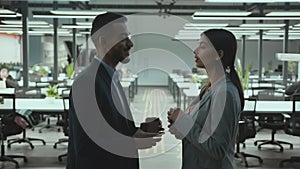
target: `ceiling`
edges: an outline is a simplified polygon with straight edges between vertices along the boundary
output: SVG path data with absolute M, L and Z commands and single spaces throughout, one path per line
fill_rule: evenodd
M 230 11 L 244 11 L 251 12 L 251 16 L 263 16 L 269 12 L 278 11 L 288 11 L 299 12 L 299 20 L 291 20 L 289 25 L 294 25 L 300 23 L 300 0 L 297 2 L 257 3 L 230 3 L 229 0 L 225 3 L 214 3 L 206 2 L 203 0 L 106 0 L 108 1 L 100 0 L 75 0 L 71 1 L 63 0 L 59 0 L 55 1 L 51 0 L 28 0 L 29 14 L 29 20 L 37 20 L 31 16 L 33 11 L 41 11 L 43 12 L 55 9 L 60 10 L 73 10 L 78 11 L 82 10 L 87 11 L 97 11 L 97 10 L 117 12 L 125 14 L 146 13 L 151 13 L 165 15 L 174 15 L 182 17 L 192 23 L 226 23 L 232 26 L 238 26 L 243 23 L 261 23 L 262 21 L 258 20 L 248 21 L 244 21 L 245 17 L 237 20 L 227 19 L 218 19 L 218 17 L 213 17 L 213 19 L 207 20 L 196 20 L 191 17 L 196 11 L 217 11 L 221 12 Z M 22 9 L 24 5 L 27 5 L 24 1 L 0 0 L 0 7 L 22 13 L 21 9 Z M 283 18 L 278 20 L 269 20 L 263 21 L 263 23 L 284 23 Z M 59 24 L 67 23 L 71 23 L 71 18 L 66 19 L 61 19 Z M 53 19 L 46 19 L 47 22 L 52 23 Z M 258 1 L 254 0 L 249 0 L 246 2 L 253 1 Z M 76 21 L 83 21 L 79 19 Z
M 45 8 L 53 8 L 55 3 L 58 8 L 71 9 L 84 10 L 97 9 L 112 10 L 116 12 L 122 12 L 125 14 L 129 14 L 137 12 L 164 12 L 177 15 L 187 15 L 191 16 L 195 11 L 202 10 L 243 10 L 250 11 L 255 13 L 259 13 L 261 9 L 265 10 L 262 12 L 267 12 L 277 10 L 300 10 L 300 2 L 290 3 L 229 3 L 216 3 L 204 2 L 204 0 L 111 0 L 107 1 L 101 0 L 75 0 L 71 1 L 63 0 L 57 0 L 56 3 L 52 0 L 28 0 L 28 6 L 31 8 L 38 8 L 42 10 Z M 3 7 L 11 9 L 16 10 L 21 7 L 21 1 L 5 0 L 1 0 L 0 3 Z

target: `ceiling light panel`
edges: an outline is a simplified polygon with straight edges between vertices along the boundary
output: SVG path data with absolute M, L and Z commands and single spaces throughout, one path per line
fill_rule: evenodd
M 22 25 L 22 21 L 18 20 L 2 20 L 1 22 L 6 24 L 15 25 Z M 28 24 L 31 25 L 49 25 L 49 23 L 45 21 L 28 21 Z
M 230 24 L 224 23 L 219 24 L 217 23 L 188 23 L 184 25 L 184 29 L 188 29 L 199 28 L 207 29 L 208 28 L 223 28 L 229 25 Z
M 7 9 L 0 9 L 0 14 L 15 14 L 15 12 Z
M 90 26 L 92 25 L 92 22 L 76 22 L 77 25 L 81 25 Z
M 74 29 L 91 29 L 92 27 L 92 25 L 79 25 L 75 24 L 77 25 L 69 24 L 64 24 L 60 27 L 70 29 L 76 28 Z
M 55 15 L 77 15 L 75 16 L 80 15 L 85 15 L 92 16 L 90 15 L 96 16 L 100 14 L 103 14 L 107 12 L 101 11 L 89 11 L 73 10 L 67 11 L 53 10 L 55 11 L 51 11 L 49 12 Z
M 100 14 L 104 14 L 107 12 L 105 11 L 82 11 L 78 10 L 62 11 L 54 10 L 56 11 L 33 11 L 33 17 L 36 18 L 87 18 L 94 19 L 95 17 L 96 16 Z
M 267 27 L 265 28 L 272 27 L 282 27 L 286 25 L 284 24 L 266 24 L 260 23 L 258 24 L 241 24 L 240 27 L 255 27 L 253 28 L 262 27 Z
M 266 16 L 282 17 L 284 16 L 289 17 L 298 17 L 300 16 L 300 12 L 292 11 L 283 11 L 281 12 L 271 12 L 266 14 Z
M 240 21 L 245 20 L 251 20 L 255 21 L 264 20 L 277 20 L 275 21 L 282 20 L 300 20 L 300 16 L 293 16 L 287 17 L 289 16 L 273 17 L 256 17 L 252 16 L 244 17 L 237 17 L 239 16 L 234 17 L 216 16 L 192 16 L 193 20 L 206 20 L 204 21 L 210 20 L 208 21 L 215 20 L 227 20 L 225 21 L 232 20 Z
M 299 0 L 205 0 L 205 2 L 220 3 L 271 3 L 286 2 L 299 2 Z
M 247 16 L 251 14 L 251 12 L 239 11 L 223 11 L 225 12 L 219 11 L 199 11 L 201 12 L 196 12 L 192 15 L 196 17 L 197 16 Z

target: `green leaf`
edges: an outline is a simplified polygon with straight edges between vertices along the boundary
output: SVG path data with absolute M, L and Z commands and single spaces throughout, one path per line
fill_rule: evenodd
M 69 79 L 73 78 L 73 77 L 75 73 L 74 69 L 74 65 L 75 64 L 71 63 L 67 66 L 66 65 L 66 70 L 65 68 L 67 75 L 67 76 Z
M 59 94 L 58 93 L 58 88 L 57 90 L 58 86 L 59 85 L 52 85 L 54 86 L 49 85 L 48 88 L 48 90 L 46 92 L 46 96 L 49 97 L 60 98 Z

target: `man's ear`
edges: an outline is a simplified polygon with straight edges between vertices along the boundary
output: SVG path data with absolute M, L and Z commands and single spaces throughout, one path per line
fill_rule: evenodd
M 220 58 L 221 59 L 222 59 L 224 55 L 224 51 L 222 50 L 218 50 L 218 54 Z

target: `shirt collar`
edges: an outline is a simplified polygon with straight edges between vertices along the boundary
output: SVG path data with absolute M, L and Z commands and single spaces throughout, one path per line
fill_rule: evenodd
M 109 65 L 102 60 L 98 57 L 95 57 L 96 60 L 100 62 L 100 64 L 102 64 L 107 71 L 110 77 L 111 77 L 116 80 L 117 79 L 119 79 L 119 76 L 118 71 L 117 71 L 109 66 Z

